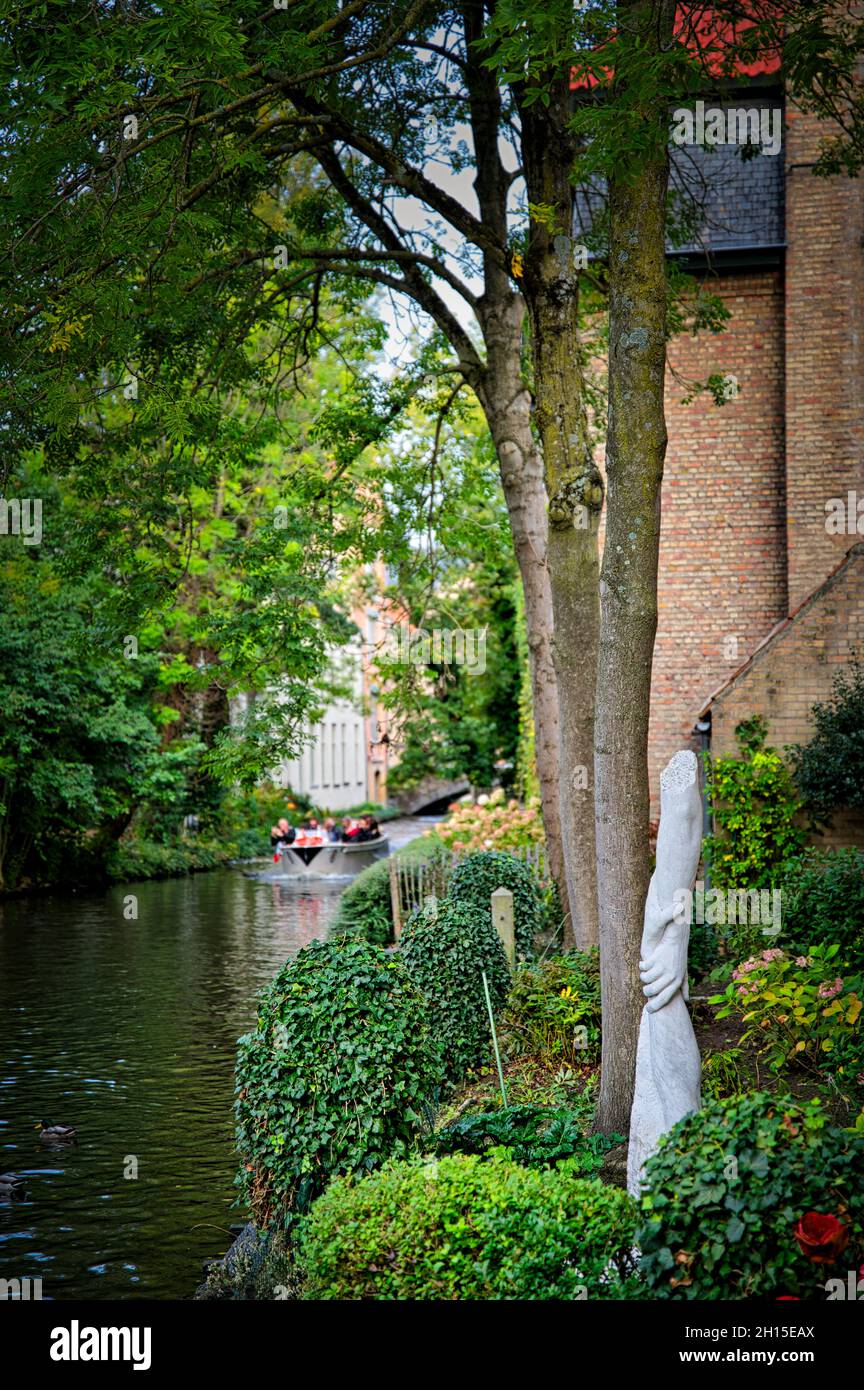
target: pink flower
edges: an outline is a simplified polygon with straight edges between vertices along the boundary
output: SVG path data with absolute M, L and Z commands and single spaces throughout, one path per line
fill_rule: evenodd
M 827 999 L 831 999 L 841 992 L 843 988 L 843 981 L 841 977 L 836 977 L 833 986 L 827 982 L 823 982 L 819 987 L 817 992 L 820 998 Z
M 773 948 L 762 951 L 762 959 L 766 962 L 771 962 L 777 959 L 782 958 L 784 954 L 782 950 L 778 948 Z
M 798 967 L 802 968 L 806 968 L 809 963 L 809 959 L 804 956 L 800 956 L 795 959 L 795 963 Z

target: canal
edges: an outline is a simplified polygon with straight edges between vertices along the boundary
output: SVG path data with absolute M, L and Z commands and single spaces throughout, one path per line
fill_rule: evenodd
M 184 878 L 119 886 L 102 893 L 39 895 L 0 903 L 0 1170 L 26 1175 L 28 1196 L 24 1202 L 0 1203 L 0 1279 L 41 1278 L 44 1299 L 188 1298 L 194 1292 L 204 1259 L 224 1253 L 230 1241 L 229 1226 L 245 1216 L 234 1204 L 233 1073 L 236 1039 L 254 1023 L 256 994 L 301 946 L 325 936 L 345 884 L 272 885 L 255 882 L 236 869 Z M 40 1120 L 75 1125 L 79 1141 L 74 1148 L 45 1149 L 35 1129 Z M 425 828 L 422 821 L 395 822 L 390 838 L 398 845 Z M 129 894 L 137 898 L 137 920 L 127 918 Z

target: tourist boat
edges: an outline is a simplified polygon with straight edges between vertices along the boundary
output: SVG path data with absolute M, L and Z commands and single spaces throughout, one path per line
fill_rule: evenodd
M 389 855 L 390 849 L 387 837 L 382 836 L 374 840 L 357 843 L 347 842 L 316 845 L 291 844 L 282 847 L 278 860 L 269 870 L 250 871 L 250 875 L 259 880 L 277 882 L 296 879 L 341 878 L 353 877 L 369 865 Z

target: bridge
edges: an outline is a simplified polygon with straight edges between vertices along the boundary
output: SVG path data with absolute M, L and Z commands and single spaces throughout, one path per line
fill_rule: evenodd
M 451 781 L 430 776 L 422 780 L 415 788 L 391 795 L 390 800 L 405 814 L 412 815 L 444 811 L 450 803 L 469 792 L 471 788 L 467 780 Z

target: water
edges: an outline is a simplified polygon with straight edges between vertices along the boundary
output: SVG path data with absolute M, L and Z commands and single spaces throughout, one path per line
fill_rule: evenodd
M 345 883 L 297 886 L 256 883 L 230 869 L 187 879 L 126 885 L 98 894 L 40 896 L 0 904 L 0 1169 L 27 1175 L 28 1201 L 0 1205 L 0 1278 L 42 1278 L 44 1299 L 188 1298 L 200 1281 L 202 1260 L 224 1253 L 231 1238 L 227 1227 L 245 1217 L 234 1205 L 233 1074 L 236 1038 L 254 1023 L 256 993 L 301 946 L 325 935 Z M 77 1127 L 77 1148 L 44 1149 L 33 1126 L 41 1119 Z M 133 892 L 138 898 L 138 920 L 124 918 L 124 901 Z

